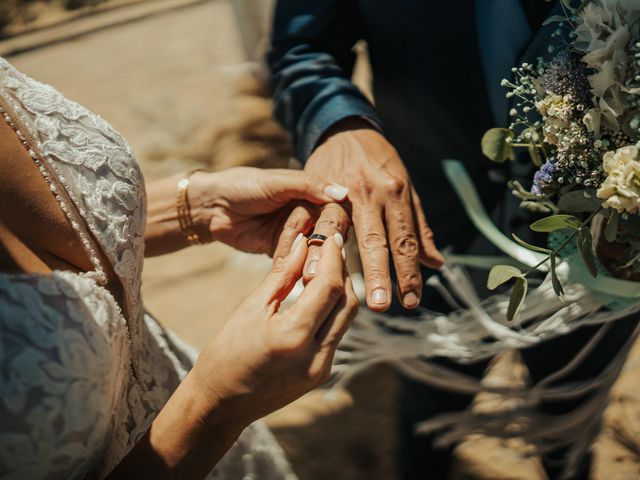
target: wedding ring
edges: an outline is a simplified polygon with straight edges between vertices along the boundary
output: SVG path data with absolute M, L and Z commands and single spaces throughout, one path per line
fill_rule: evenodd
M 324 235 L 316 233 L 312 233 L 309 237 L 306 244 L 311 245 L 316 244 L 321 245 L 326 241 L 327 237 Z

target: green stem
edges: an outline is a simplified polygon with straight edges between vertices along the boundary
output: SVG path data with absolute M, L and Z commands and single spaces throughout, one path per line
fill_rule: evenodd
M 542 144 L 521 143 L 520 143 L 512 143 L 511 146 L 514 147 L 525 147 L 527 148 L 531 146 L 542 149 Z
M 594 216 L 600 212 L 603 208 L 599 208 L 599 209 L 591 213 L 588 218 L 581 223 L 579 228 L 575 229 L 574 231 L 563 243 L 544 259 L 537 264 L 526 271 L 523 275 L 525 277 L 537 269 L 548 261 L 549 261 L 552 255 L 557 255 L 570 241 L 574 239 L 582 227 L 590 223 Z

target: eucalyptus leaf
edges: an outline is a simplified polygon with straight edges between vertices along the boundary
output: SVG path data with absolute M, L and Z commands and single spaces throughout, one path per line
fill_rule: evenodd
M 567 20 L 567 16 L 558 15 L 554 15 L 549 17 L 544 21 L 542 25 L 547 25 L 551 23 L 558 22 L 563 22 Z
M 597 277 L 598 273 L 597 269 L 597 265 L 590 229 L 583 225 L 579 230 L 576 239 L 577 246 L 582 258 L 590 273 L 593 277 Z
M 564 290 L 560 281 L 557 275 L 556 268 L 556 255 L 551 253 L 550 258 L 550 269 L 551 273 L 552 285 L 554 292 L 563 303 L 564 301 Z
M 538 232 L 551 232 L 562 229 L 567 229 L 567 228 L 576 230 L 580 228 L 582 222 L 575 216 L 563 214 L 559 214 L 557 215 L 553 215 L 539 220 L 530 225 L 531 230 Z
M 487 287 L 489 290 L 493 290 L 511 279 L 515 277 L 522 277 L 522 272 L 517 268 L 512 266 L 506 265 L 495 265 L 491 270 L 488 277 L 487 282 Z
M 508 186 L 511 190 L 513 195 L 522 200 L 534 200 L 538 198 L 538 196 L 525 189 L 521 184 L 521 183 L 516 180 L 511 180 L 508 182 Z
M 521 310 L 525 300 L 527 292 L 528 287 L 526 279 L 523 277 L 516 277 L 516 281 L 512 290 L 512 291 L 507 311 L 507 320 L 510 321 L 516 319 Z
M 630 260 L 628 260 L 625 264 L 621 265 L 621 268 L 624 269 L 632 267 L 634 264 L 640 260 L 640 251 L 636 254 L 631 256 Z
M 492 128 L 484 134 L 481 140 L 481 146 L 482 152 L 486 157 L 495 162 L 502 163 L 510 157 L 513 148 L 511 143 L 515 136 L 512 130 L 501 128 Z
M 618 234 L 618 229 L 620 217 L 618 210 L 612 209 L 611 214 L 609 218 L 605 227 L 604 234 L 605 238 L 607 242 L 611 243 L 615 242 Z
M 574 190 L 559 196 L 558 207 L 561 211 L 578 213 L 593 212 L 599 209 L 602 203 L 597 199 L 593 190 Z
M 552 208 L 545 203 L 534 201 L 529 200 L 525 200 L 520 203 L 520 208 L 525 209 L 531 212 L 544 214 L 548 214 L 553 212 Z
M 536 167 L 541 167 L 543 163 L 542 159 L 539 152 L 538 147 L 532 144 L 528 145 L 528 150 L 533 163 Z
M 553 250 L 529 244 L 520 238 L 515 234 L 512 234 L 512 236 L 517 243 L 526 248 L 530 250 L 546 254 L 551 254 Z

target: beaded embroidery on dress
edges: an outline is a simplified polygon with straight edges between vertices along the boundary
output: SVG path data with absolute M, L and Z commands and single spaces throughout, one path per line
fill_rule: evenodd
M 144 312 L 140 296 L 140 281 L 144 249 L 145 199 L 143 178 L 129 146 L 115 130 L 99 116 L 62 96 L 59 92 L 16 71 L 6 60 L 0 58 L 0 99 L 5 106 L 1 112 L 30 153 L 81 240 L 96 270 L 82 274 L 57 271 L 49 275 L 0 273 L 0 477 L 4 479 L 103 478 L 112 470 L 146 431 L 150 423 L 193 364 L 196 353 Z M 250 426 L 207 478 L 216 479 L 296 479 L 281 450 L 267 428 L 259 423 Z M 122 310 L 104 284 L 107 279 L 97 251 L 102 251 L 124 287 L 125 296 Z

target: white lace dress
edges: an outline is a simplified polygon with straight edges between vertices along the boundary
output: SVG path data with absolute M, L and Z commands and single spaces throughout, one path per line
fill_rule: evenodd
M 46 275 L 0 273 L 0 479 L 102 478 L 107 475 L 136 443 L 192 365 L 195 354 L 144 312 L 140 296 L 140 282 L 144 248 L 145 198 L 143 178 L 128 144 L 100 117 L 66 98 L 49 86 L 41 84 L 16 71 L 8 62 L 0 57 L 0 120 L 9 122 L 42 173 L 83 244 L 94 266 L 94 271 L 83 274 L 59 271 Z M 258 423 L 249 427 L 208 478 L 215 479 L 295 479 L 282 452 L 267 428 Z M 126 296 L 121 310 L 111 293 L 104 288 L 106 277 L 98 252 L 102 252 L 123 285 Z

